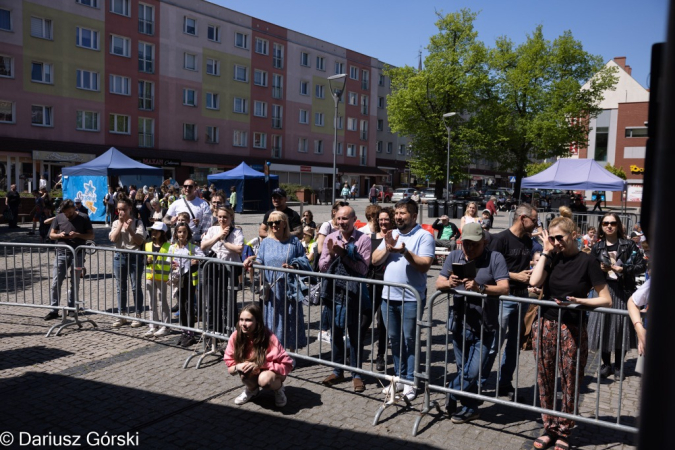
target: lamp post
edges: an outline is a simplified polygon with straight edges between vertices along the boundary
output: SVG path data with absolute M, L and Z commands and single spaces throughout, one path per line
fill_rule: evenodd
M 336 163 L 338 141 L 337 143 L 338 136 L 337 129 L 338 105 L 343 94 L 346 82 L 346 74 L 338 74 L 328 77 L 329 88 L 334 101 L 334 134 L 333 151 L 332 184 L 331 188 L 332 190 L 332 203 L 335 204 L 336 190 L 336 170 L 337 172 Z
M 445 199 L 447 204 L 449 197 L 449 168 L 450 150 L 451 128 L 446 119 L 456 115 L 456 112 L 450 112 L 443 115 L 442 118 L 444 124 L 447 130 L 447 152 L 446 175 L 446 194 Z

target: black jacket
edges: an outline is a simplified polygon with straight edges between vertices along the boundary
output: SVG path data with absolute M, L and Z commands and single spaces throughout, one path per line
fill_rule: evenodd
M 626 292 L 633 292 L 636 288 L 635 277 L 645 272 L 646 268 L 646 263 L 644 259 L 643 254 L 637 244 L 631 240 L 627 239 L 618 239 L 617 260 L 621 260 L 623 269 L 622 273 L 619 274 L 618 283 Z M 602 260 L 602 257 L 608 258 L 609 256 L 606 247 L 606 242 L 604 239 L 599 241 L 592 248 L 591 255 L 595 257 L 599 264 Z
M 440 219 L 436 219 L 436 221 L 432 224 L 432 228 L 438 231 L 437 235 L 437 239 L 440 239 L 445 225 L 442 224 Z M 460 232 L 458 228 L 454 223 L 450 222 L 448 224 L 452 229 L 453 234 L 452 235 L 452 239 L 456 239 L 460 234 Z

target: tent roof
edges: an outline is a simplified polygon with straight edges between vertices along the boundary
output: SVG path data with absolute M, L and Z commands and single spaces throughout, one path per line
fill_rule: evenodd
M 625 181 L 609 172 L 594 160 L 586 159 L 560 159 L 549 168 L 533 176 L 524 178 L 521 185 L 522 188 L 531 188 L 575 190 L 625 191 Z
M 211 182 L 221 180 L 230 180 L 253 179 L 265 179 L 265 174 L 261 172 L 256 171 L 246 164 L 247 163 L 242 162 L 239 166 L 229 171 L 216 174 L 208 175 L 207 179 Z M 277 175 L 270 175 L 270 178 L 277 178 Z
M 100 156 L 86 163 L 70 167 L 64 167 L 62 171 L 64 176 L 107 176 L 112 175 L 116 176 L 123 175 L 150 175 L 163 176 L 163 169 L 157 168 L 143 164 L 128 157 L 112 146 L 109 150 Z

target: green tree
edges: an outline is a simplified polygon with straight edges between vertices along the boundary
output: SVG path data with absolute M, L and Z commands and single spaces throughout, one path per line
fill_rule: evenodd
M 526 166 L 526 175 L 529 177 L 541 172 L 549 168 L 549 167 L 553 164 L 549 162 L 543 162 L 539 163 L 531 163 Z
M 477 104 L 478 94 L 489 80 L 487 68 L 487 50 L 483 43 L 477 40 L 477 33 L 472 26 L 477 15 L 466 8 L 458 12 L 445 15 L 438 13 L 436 25 L 439 32 L 431 38 L 427 49 L 429 53 L 425 59 L 423 70 L 408 66 L 387 69 L 386 73 L 391 79 L 391 93 L 388 98 L 388 118 L 392 131 L 412 139 L 412 153 L 410 163 L 411 171 L 423 179 L 428 178 L 436 180 L 436 195 L 440 196 L 446 180 L 447 132 L 441 116 L 448 112 L 464 112 L 474 110 Z M 450 154 L 450 178 L 456 180 L 462 177 L 468 162 L 468 154 L 465 146 L 460 144 L 466 142 L 464 135 L 468 130 L 463 126 L 461 117 L 457 115 L 448 121 L 452 131 Z
M 605 167 L 606 171 L 607 170 L 616 176 L 624 180 L 628 179 L 627 178 L 626 174 L 623 168 L 612 165 L 608 162 Z

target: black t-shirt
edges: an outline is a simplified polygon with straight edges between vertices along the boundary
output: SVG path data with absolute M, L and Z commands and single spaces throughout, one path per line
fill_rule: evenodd
M 499 233 L 492 235 L 492 239 L 489 243 L 489 249 L 497 252 L 503 255 L 507 265 L 509 272 L 519 272 L 530 269 L 532 245 L 533 247 L 532 239 L 526 234 L 519 238 L 512 233 L 509 228 Z M 512 291 L 527 289 L 528 284 L 509 279 L 509 284 Z
M 288 217 L 290 228 L 291 233 L 297 228 L 301 227 L 301 218 L 297 212 L 288 207 L 287 207 L 282 211 Z M 263 222 L 266 226 L 270 214 L 277 210 L 273 208 L 266 212 L 264 217 Z
M 79 213 L 71 220 L 68 219 L 64 213 L 60 213 L 53 219 L 52 228 L 55 232 L 59 233 L 63 232 L 67 234 L 72 231 L 83 234 L 93 230 L 90 219 L 86 216 Z M 86 240 L 79 238 L 73 239 L 60 239 L 57 241 L 75 248 L 86 243 Z
M 8 205 L 11 208 L 17 208 L 20 204 L 20 195 L 18 192 L 10 190 L 6 195 L 7 199 Z
M 544 298 L 564 300 L 568 296 L 580 298 L 587 298 L 592 287 L 606 284 L 605 275 L 593 257 L 582 252 L 578 252 L 575 256 L 567 257 L 561 254 L 555 254 L 552 265 L 547 265 L 545 269 L 548 275 L 544 285 Z M 578 325 L 579 317 L 579 311 L 563 310 L 561 318 L 563 322 Z M 558 320 L 558 308 L 542 306 L 541 315 L 547 319 L 552 320 Z

